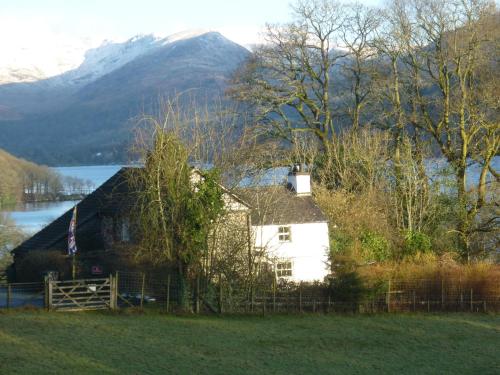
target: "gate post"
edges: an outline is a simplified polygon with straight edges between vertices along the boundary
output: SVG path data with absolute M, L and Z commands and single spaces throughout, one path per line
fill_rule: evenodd
M 170 272 L 167 277 L 167 291 L 166 298 L 166 313 L 169 313 L 170 297 L 170 289 L 171 277 Z
M 47 308 L 49 311 L 52 310 L 53 296 L 53 287 L 52 282 L 53 282 L 49 277 L 47 280 Z
M 109 278 L 110 286 L 110 309 L 112 310 L 116 310 L 117 308 L 117 298 L 118 292 L 117 294 L 118 279 L 111 274 L 110 274 Z

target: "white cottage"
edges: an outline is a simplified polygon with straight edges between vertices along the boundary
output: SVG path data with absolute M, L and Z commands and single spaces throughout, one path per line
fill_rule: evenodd
M 243 199 L 251 206 L 251 223 L 255 251 L 265 253 L 267 260 L 273 264 L 277 277 L 293 281 L 322 281 L 328 273 L 329 235 L 327 219 L 315 202 L 311 194 L 310 174 L 300 171 L 298 167 L 289 173 L 287 186 L 277 186 L 247 189 L 243 193 Z

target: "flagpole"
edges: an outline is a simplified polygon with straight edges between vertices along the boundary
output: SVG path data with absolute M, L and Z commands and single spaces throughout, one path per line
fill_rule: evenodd
M 71 257 L 72 279 L 75 280 L 76 278 L 76 254 L 77 250 L 76 241 L 76 231 L 77 209 L 77 205 L 75 205 L 73 210 L 73 214 L 70 223 L 68 237 L 68 252 Z

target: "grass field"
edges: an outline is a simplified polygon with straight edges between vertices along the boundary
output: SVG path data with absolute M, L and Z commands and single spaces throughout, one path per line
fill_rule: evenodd
M 168 316 L 155 313 L 142 314 L 97 312 L 79 313 L 48 313 L 39 311 L 0 312 L 0 374 L 404 374 L 500 374 L 500 316 L 451 314 L 447 315 L 408 315 L 342 316 L 338 315 L 250 316 L 217 317 L 209 316 Z

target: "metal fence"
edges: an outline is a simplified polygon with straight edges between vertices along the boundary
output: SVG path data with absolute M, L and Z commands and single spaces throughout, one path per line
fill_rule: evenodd
M 454 279 L 430 280 L 417 279 L 413 280 L 391 280 L 383 281 L 356 291 L 340 291 L 324 283 L 262 283 L 245 287 L 234 284 L 219 277 L 212 281 L 198 279 L 189 284 L 187 297 L 194 312 L 239 313 L 287 313 L 310 312 L 355 312 L 366 313 L 389 312 L 500 312 L 500 280 L 490 280 L 490 285 L 499 285 L 493 288 Z M 181 290 L 178 278 L 172 274 L 163 275 L 126 272 L 118 272 L 118 282 L 119 306 L 140 306 L 151 305 L 173 311 L 178 307 Z
M 259 313 L 344 312 L 372 313 L 387 312 L 500 312 L 500 280 L 488 280 L 488 282 L 473 282 L 456 279 L 428 280 L 419 279 L 411 280 L 386 280 L 367 286 L 363 286 L 362 290 L 341 290 L 324 283 L 283 283 L 272 281 L 243 285 L 220 277 L 210 280 L 198 278 L 183 288 L 179 277 L 174 273 L 147 273 L 118 271 L 113 275 L 116 286 L 116 308 L 155 306 L 168 312 L 174 312 L 180 308 L 181 294 L 185 293 L 183 300 L 187 300 L 193 312 L 204 313 Z M 24 283 L 0 284 L 0 308 L 11 308 L 29 306 L 42 308 L 47 306 L 45 283 Z
M 24 283 L 0 284 L 0 308 L 13 308 L 29 306 L 43 308 L 45 304 L 45 289 L 43 281 L 36 283 Z

